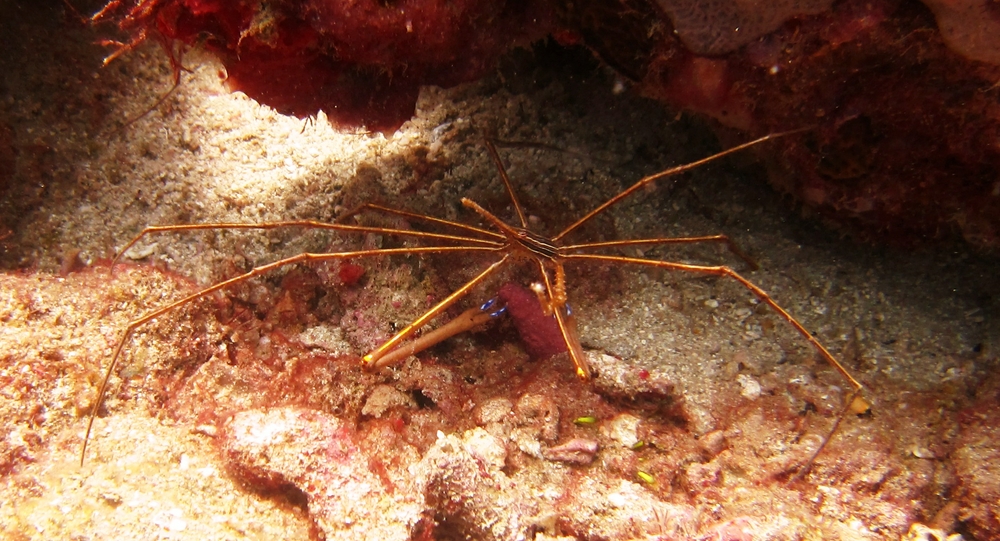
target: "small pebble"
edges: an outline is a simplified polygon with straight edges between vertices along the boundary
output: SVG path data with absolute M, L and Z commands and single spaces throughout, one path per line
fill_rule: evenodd
M 737 374 L 737 381 L 741 386 L 741 390 L 740 392 L 741 396 L 750 400 L 754 400 L 760 397 L 762 390 L 760 383 L 751 376 L 744 374 Z

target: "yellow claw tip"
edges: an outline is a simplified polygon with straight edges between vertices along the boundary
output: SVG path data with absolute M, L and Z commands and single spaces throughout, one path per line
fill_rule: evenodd
M 853 399 L 850 408 L 854 413 L 859 415 L 868 413 L 871 409 L 871 405 L 862 397 L 858 396 Z
M 373 355 L 369 353 L 362 357 L 362 360 L 364 364 L 370 364 L 374 362 L 374 359 Z

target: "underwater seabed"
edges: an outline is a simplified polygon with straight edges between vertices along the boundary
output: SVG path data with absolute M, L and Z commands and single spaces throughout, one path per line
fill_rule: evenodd
M 533 228 L 551 234 L 646 174 L 718 151 L 702 127 L 634 96 L 613 93 L 612 76 L 543 72 L 521 56 L 484 81 L 450 90 L 422 89 L 417 116 L 392 136 L 336 132 L 321 118 L 309 122 L 283 117 L 221 87 L 216 65 L 192 52 L 182 84 L 154 113 L 122 127 L 170 87 L 170 66 L 152 44 L 101 70 L 102 52 L 83 30 L 59 42 L 38 44 L 35 58 L 7 58 L 2 68 L 16 75 L 0 108 L 13 147 L 30 154 L 4 207 L 24 214 L 4 241 L 7 272 L 0 276 L 2 377 L 0 459 L 3 535 L 10 538 L 513 539 L 881 539 L 990 538 L 1000 528 L 990 508 L 1000 495 L 996 361 L 997 311 L 993 260 L 956 248 L 905 252 L 860 245 L 824 230 L 770 190 L 745 159 L 714 165 L 635 195 L 582 234 L 609 239 L 727 233 L 761 265 L 757 272 L 719 248 L 627 251 L 624 255 L 732 265 L 803 322 L 866 386 L 872 414 L 847 417 L 803 479 L 794 476 L 830 430 L 851 388 L 788 325 L 736 282 L 615 265 L 569 267 L 567 284 L 582 343 L 598 375 L 592 383 L 578 380 L 566 355 L 532 361 L 507 316 L 385 370 L 363 372 L 359 359 L 491 261 L 469 255 L 388 257 L 351 261 L 364 269 L 347 280 L 339 264 L 302 265 L 200 301 L 138 329 L 112 382 L 82 467 L 78 452 L 110 350 L 129 320 L 199 287 L 296 252 L 395 246 L 399 239 L 281 231 L 169 234 L 142 240 L 111 275 L 107 261 L 145 225 L 332 218 L 369 201 L 454 220 L 479 223 L 458 201 L 466 196 L 510 221 L 512 210 L 481 140 L 484 131 L 502 140 L 541 142 L 500 150 Z M 475 290 L 450 316 L 493 296 L 507 281 L 525 285 L 534 279 L 530 269 L 511 270 Z M 396 218 L 394 228 L 419 225 Z

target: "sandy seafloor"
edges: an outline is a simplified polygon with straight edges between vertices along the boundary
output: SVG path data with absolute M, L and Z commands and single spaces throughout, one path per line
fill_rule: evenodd
M 307 449 L 298 454 L 294 430 L 284 441 L 299 460 L 280 484 L 263 488 L 232 472 L 234 461 L 253 470 L 253 460 L 231 457 L 216 425 L 244 412 L 284 426 L 261 401 L 225 399 L 260 381 L 240 374 L 240 362 L 230 362 L 231 377 L 199 377 L 229 349 L 269 350 L 272 326 L 246 334 L 213 308 L 191 308 L 139 329 L 113 382 L 84 467 L 77 464 L 81 439 L 103 367 L 126 322 L 171 299 L 250 267 L 303 251 L 395 245 L 378 235 L 340 241 L 332 235 L 283 231 L 155 236 L 136 244 L 112 278 L 105 263 L 145 225 L 333 218 L 365 200 L 454 220 L 479 223 L 458 201 L 467 196 L 511 220 L 512 212 L 481 139 L 486 132 L 501 140 L 536 142 L 500 150 L 534 229 L 551 234 L 643 175 L 722 149 L 704 123 L 616 89 L 613 74 L 571 56 L 516 52 L 485 80 L 450 90 L 424 88 L 414 118 L 392 135 L 336 130 L 324 119 L 286 118 L 223 86 L 221 66 L 196 50 L 186 54 L 181 86 L 148 116 L 124 125 L 171 87 L 170 67 L 158 46 L 146 45 L 103 68 L 95 33 L 61 17 L 62 9 L 3 5 L 0 118 L 3 150 L 16 157 L 16 172 L 1 207 L 13 229 L 5 239 L 0 290 L 3 430 L 0 530 L 9 539 L 254 539 L 359 538 L 376 531 L 391 537 L 477 538 L 898 539 L 918 523 L 939 529 L 917 539 L 959 531 L 969 540 L 997 528 L 988 503 L 1000 493 L 996 424 L 998 299 L 995 259 L 955 246 L 903 250 L 862 245 L 822 227 L 768 187 L 751 153 L 646 189 L 608 213 L 588 233 L 605 239 L 726 233 L 761 264 L 756 272 L 714 246 L 674 251 L 629 249 L 626 254 L 733 266 L 801 320 L 866 386 L 873 414 L 849 417 L 808 476 L 786 486 L 782 472 L 803 460 L 830 426 L 848 387 L 789 327 L 739 285 L 726 280 L 608 265 L 569 268 L 568 285 L 583 345 L 602 371 L 593 402 L 620 415 L 591 427 L 571 423 L 583 409 L 540 391 L 538 400 L 564 408 L 554 434 L 536 431 L 517 391 L 491 398 L 493 408 L 512 410 L 492 418 L 483 403 L 463 405 L 472 421 L 451 428 L 432 412 L 438 399 L 426 388 L 418 405 L 410 397 L 431 379 L 428 365 L 450 377 L 458 362 L 516 362 L 553 376 L 552 392 L 574 385 L 567 357 L 528 362 L 509 324 L 458 338 L 396 368 L 361 376 L 336 392 L 348 403 L 376 405 L 365 384 L 379 387 L 401 419 L 433 418 L 427 435 L 408 434 L 406 452 L 382 448 L 396 491 L 334 490 L 316 486 L 323 478 Z M 342 359 L 361 356 L 485 264 L 483 257 L 412 257 L 364 261 L 365 276 L 321 316 L 298 315 L 288 348 Z M 635 375 L 660 383 L 662 395 L 680 401 L 681 420 L 671 424 L 626 399 L 645 389 Z M 486 478 L 435 477 L 434 468 L 460 461 L 455 446 L 485 459 Z M 574 441 L 601 445 L 590 465 L 577 465 L 538 451 Z M 281 279 L 273 277 L 234 294 L 247 307 L 274 306 Z M 327 423 L 356 426 L 360 448 L 377 439 L 369 420 L 336 417 L 352 409 L 316 407 Z M 475 290 L 463 307 L 489 298 L 504 281 L 529 282 L 532 275 L 512 271 Z M 284 397 L 295 417 L 324 400 Z M 200 395 L 225 402 L 225 412 L 208 415 L 197 405 Z M 349 463 L 336 479 L 357 479 L 365 470 Z M 431 486 L 462 503 L 417 494 Z M 487 491 L 460 495 L 466 481 Z M 408 514 L 388 519 L 395 500 Z M 656 475 L 651 484 L 637 476 L 639 469 Z

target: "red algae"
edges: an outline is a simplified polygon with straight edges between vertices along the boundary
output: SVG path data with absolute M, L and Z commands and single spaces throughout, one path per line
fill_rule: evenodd
M 341 263 L 338 270 L 338 276 L 342 286 L 353 286 L 363 277 L 365 270 L 362 266 L 347 261 Z
M 927 8 L 915 2 L 850 0 L 794 18 L 739 47 L 713 51 L 709 58 L 692 52 L 667 30 L 653 34 L 636 79 L 642 92 L 681 108 L 705 114 L 742 135 L 729 140 L 815 125 L 808 137 L 783 141 L 767 152 L 772 184 L 829 224 L 867 240 L 890 244 L 915 245 L 961 237 L 981 249 L 992 250 L 1000 246 L 1000 202 L 994 180 L 1000 170 L 1000 152 L 992 142 L 1000 127 L 1000 113 L 994 93 L 1000 65 L 952 48 L 947 34 L 972 35 L 971 42 L 983 42 L 983 26 L 972 13 L 982 10 L 981 19 L 993 20 L 979 1 L 953 7 L 947 2 L 929 2 L 939 14 L 938 22 Z M 937 26 L 942 11 L 954 16 L 944 38 Z M 728 9 L 704 14 L 707 25 L 727 18 Z M 775 11 L 788 3 L 775 3 Z
M 371 130 L 392 132 L 412 116 L 420 85 L 452 86 L 477 79 L 493 68 L 501 54 L 517 44 L 525 45 L 544 36 L 554 17 L 546 3 L 497 2 L 480 0 L 408 0 L 386 4 L 377 0 L 346 2 L 330 0 L 281 1 L 264 3 L 197 0 L 127 0 L 112 2 L 101 13 L 101 18 L 114 17 L 131 36 L 130 48 L 143 39 L 155 38 L 169 44 L 176 41 L 189 46 L 201 42 L 221 59 L 226 69 L 228 86 L 284 114 L 306 117 L 323 110 L 334 123 L 349 126 L 365 126 Z

